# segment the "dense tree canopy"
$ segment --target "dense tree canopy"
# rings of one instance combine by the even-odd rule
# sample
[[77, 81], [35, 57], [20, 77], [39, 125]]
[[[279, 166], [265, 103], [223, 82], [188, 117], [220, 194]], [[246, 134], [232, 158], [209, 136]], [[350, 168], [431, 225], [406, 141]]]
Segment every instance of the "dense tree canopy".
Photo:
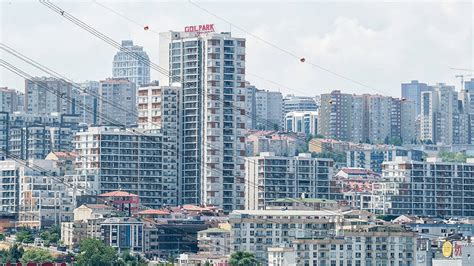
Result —
[[25, 229], [20, 229], [16, 234], [16, 242], [23, 243], [33, 243], [34, 241], [34, 237], [33, 233], [29, 230]]
[[231, 266], [249, 266], [258, 265], [257, 261], [254, 254], [249, 252], [240, 251], [234, 252], [236, 253], [231, 254], [230, 260], [229, 262]]
[[36, 263], [53, 262], [54, 258], [48, 250], [37, 248], [33, 248], [31, 249], [27, 249], [23, 254], [20, 260], [23, 263], [35, 262]]
[[0, 263], [8, 263], [6, 262], [14, 263], [18, 262], [22, 256], [24, 252], [23, 248], [16, 243], [15, 243], [7, 250], [0, 250]]
[[79, 254], [77, 257], [77, 265], [92, 266], [114, 265], [119, 263], [118, 256], [116, 250], [110, 246], [106, 246], [102, 241], [95, 239], [90, 238], [86, 238], [80, 243]]

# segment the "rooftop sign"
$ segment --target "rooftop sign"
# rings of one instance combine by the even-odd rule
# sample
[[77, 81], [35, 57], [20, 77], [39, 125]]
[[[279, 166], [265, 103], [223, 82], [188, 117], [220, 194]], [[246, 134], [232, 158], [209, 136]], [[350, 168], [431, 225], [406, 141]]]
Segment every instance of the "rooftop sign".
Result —
[[201, 33], [214, 32], [214, 24], [205, 24], [201, 25], [187, 26], [185, 28], [185, 32], [194, 32]]

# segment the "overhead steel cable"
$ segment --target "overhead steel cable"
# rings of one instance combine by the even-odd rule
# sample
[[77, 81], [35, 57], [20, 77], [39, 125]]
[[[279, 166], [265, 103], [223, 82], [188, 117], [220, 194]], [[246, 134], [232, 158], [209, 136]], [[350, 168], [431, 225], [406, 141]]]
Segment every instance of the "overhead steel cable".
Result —
[[[129, 48], [123, 46], [109, 37], [81, 21], [62, 9], [48, 1], [42, 0], [40, 2], [46, 6], [70, 21], [80, 27], [87, 31], [98, 38], [110, 44], [110, 45], [132, 57], [140, 62], [144, 63], [148, 63], [151, 68], [164, 75], [171, 78], [169, 71], [158, 65], [150, 60], [146, 59], [141, 55], [134, 52]], [[261, 123], [271, 126], [268, 128], [274, 128], [274, 126], [281, 126], [268, 120], [260, 119], [265, 123]], [[230, 104], [232, 109], [236, 111], [236, 112], [240, 112], [241, 109], [237, 108], [230, 102], [219, 99], [216, 100], [222, 103], [226, 102]], [[181, 78], [173, 76], [173, 78], [178, 78], [178, 82], [185, 86], [186, 82]], [[252, 118], [245, 113], [245, 117]]]
[[[33, 77], [26, 73], [16, 68], [16, 71], [21, 71], [21, 77], [30, 80], [34, 83], [40, 87], [44, 88], [53, 94], [61, 98], [68, 97], [65, 99], [72, 103], [75, 101], [71, 96], [63, 95], [51, 88], [46, 87], [39, 82], [32, 80]], [[91, 107], [87, 106], [83, 103], [79, 103], [79, 107], [90, 114], [98, 114], [100, 118], [112, 125], [126, 126], [120, 122], [106, 116], [100, 112], [95, 112]], [[14, 55], [21, 59], [25, 62], [31, 64], [27, 57], [16, 52], [11, 54]], [[170, 151], [176, 154], [177, 159], [180, 159], [181, 155], [175, 150], [170, 149], [167, 147], [169, 149], [162, 148], [163, 151]], [[224, 169], [216, 167], [213, 168], [205, 164], [204, 163], [204, 167], [210, 167], [206, 170], [217, 171], [223, 171]], [[129, 130], [125, 129], [126, 130], [138, 136], [138, 135], [147, 136], [147, 135], [141, 132], [133, 130]], [[58, 78], [64, 78], [65, 80], [69, 80], [67, 78], [57, 73], [59, 76], [52, 75], [53, 77]], [[244, 156], [231, 155], [235, 158], [245, 159]], [[209, 148], [217, 148], [208, 143], [208, 144], [207, 144]], [[252, 160], [248, 160], [249, 164], [250, 163], [256, 164]], [[38, 67], [39, 63], [35, 63], [37, 64], [32, 64], [33, 66]], [[3, 48], [3, 44], [0, 44], [0, 48]], [[45, 67], [43, 68], [38, 68], [44, 71]], [[52, 72], [45, 72], [51, 75]], [[13, 50], [11, 48], [5, 51]], [[253, 184], [256, 188], [258, 185]], [[84, 92], [89, 93], [89, 90]], [[116, 103], [112, 105], [117, 106]], [[9, 66], [13, 67], [10, 63]], [[253, 182], [250, 182], [251, 186]], [[6, 63], [3, 59], [2, 61]], [[17, 56], [21, 55], [21, 57]], [[153, 143], [154, 141], [150, 141]], [[161, 143], [162, 145], [165, 143]]]
[[[47, 1], [42, 1], [43, 5], [44, 4], [54, 11], [75, 24], [81, 27], [90, 32], [94, 35], [100, 39], [107, 40], [111, 40], [109, 37], [108, 37], [104, 39], [100, 36], [104, 34], [99, 33], [99, 37], [97, 34], [99, 32], [94, 29], [91, 30], [91, 27], [82, 22], [77, 22], [78, 19], [75, 18], [71, 15], [55, 5]], [[156, 64], [150, 62], [150, 66], [154, 69], [158, 71], [163, 71], [163, 68], [158, 67], [158, 69], [155, 68]], [[112, 45], [117, 47], [119, 50], [121, 46], [116, 42], [112, 41]], [[138, 57], [136, 54], [135, 58], [142, 61], [143, 57], [138, 55]], [[129, 49], [122, 49], [126, 52], [130, 53], [130, 51], [126, 51]], [[165, 71], [165, 75], [169, 76], [169, 74]], [[235, 154], [231, 155], [235, 158], [236, 156]], [[241, 158], [245, 159], [245, 158], [240, 156]], [[240, 109], [237, 110], [240, 111]], [[238, 154], [237, 157], [239, 157]], [[202, 160], [202, 158], [199, 159]], [[85, 27], [83, 26], [86, 25]]]
[[194, 1], [188, 0], [188, 3], [218, 19], [247, 34], [252, 37], [281, 52], [291, 57], [298, 59], [298, 61], [304, 58], [303, 62], [308, 64], [318, 69], [345, 80], [379, 93], [385, 94], [387, 92], [384, 92], [345, 75], [340, 74], [330, 69], [317, 64], [310, 61], [306, 58], [301, 55], [299, 55], [294, 52], [287, 49], [283, 48], [278, 45], [259, 36], [234, 23], [211, 11], [201, 6]]
[[[121, 17], [126, 20], [133, 24], [138, 26], [141, 27], [146, 24], [142, 24], [120, 12], [106, 5], [95, 0], [93, 0], [94, 3], [101, 7], [118, 16]], [[288, 86], [282, 84], [282, 83], [270, 80], [259, 75], [246, 71], [246, 75], [254, 76], [255, 77], [264, 81], [278, 86], [289, 90], [295, 90], [293, 87], [293, 89]], [[162, 35], [160, 36], [159, 32], [154, 30], [148, 30], [151, 31], [156, 35], [160, 37], [163, 37], [168, 38], [169, 41], [171, 39], [166, 36]], [[297, 91], [305, 94], [308, 92], [304, 91]]]
[[[71, 97], [57, 91], [53, 88], [44, 85], [40, 82], [34, 80], [32, 76], [18, 68], [5, 61], [0, 58], [0, 66], [1, 66], [25, 79], [31, 80], [31, 82], [55, 95], [72, 103], [74, 99]], [[136, 136], [143, 136], [149, 139], [147, 142], [152, 143], [157, 143], [161, 144], [163, 143], [152, 140], [150, 136], [142, 132], [133, 130], [129, 130], [128, 128], [124, 128], [124, 130]], [[124, 127], [125, 126], [118, 121], [108, 117], [98, 111], [98, 116], [111, 124], [109, 125], [116, 125]], [[203, 164], [204, 169], [212, 171], [223, 171], [224, 169], [217, 167], [213, 167]], [[90, 113], [94, 111], [90, 107], [86, 106], [82, 103], [75, 103], [81, 108], [85, 111]], [[237, 184], [253, 186], [253, 187], [258, 188], [259, 185], [253, 182], [246, 182], [242, 183], [235, 183]], [[183, 156], [176, 152], [176, 150], [162, 148], [162, 151], [170, 151], [175, 153], [178, 160]], [[249, 160], [249, 162], [256, 163]]]
[[[126, 53], [141, 62], [145, 60], [149, 63], [151, 68], [166, 76], [171, 77], [168, 71], [156, 64], [146, 59], [142, 56], [132, 52], [129, 48], [122, 47], [119, 43], [115, 41], [103, 34], [94, 29], [90, 26], [79, 20], [67, 12], [63, 10], [59, 7], [47, 1], [42, 0], [40, 2], [70, 21], [89, 32], [98, 38], [110, 44], [116, 48]], [[281, 125], [265, 119], [259, 119], [264, 122], [262, 124], [266, 125], [270, 128], [280, 127]], [[226, 102], [220, 99], [216, 99], [223, 104], [229, 103], [232, 109], [236, 112], [240, 112], [241, 109], [236, 108], [231, 102]], [[305, 138], [295, 135], [297, 139], [301, 141], [305, 141]], [[245, 157], [237, 155], [232, 155], [233, 157], [237, 156], [245, 160]], [[252, 119], [252, 117], [247, 114], [244, 114], [245, 117]], [[182, 79], [178, 80], [184, 85], [186, 83]]]

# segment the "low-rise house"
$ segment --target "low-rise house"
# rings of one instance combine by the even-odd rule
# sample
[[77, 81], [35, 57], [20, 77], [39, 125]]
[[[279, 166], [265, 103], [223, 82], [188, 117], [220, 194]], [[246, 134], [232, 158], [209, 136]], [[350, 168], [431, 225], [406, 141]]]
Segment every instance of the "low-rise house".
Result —
[[66, 247], [73, 248], [78, 247], [81, 241], [86, 238], [93, 238], [100, 239], [101, 235], [101, 222], [105, 220], [105, 218], [113, 216], [116, 212], [113, 207], [103, 204], [84, 204], [79, 207], [74, 209], [74, 220], [71, 222], [65, 222], [61, 223], [61, 240]]
[[231, 251], [231, 246], [230, 231], [222, 228], [208, 228], [210, 229], [203, 230], [198, 232], [198, 245], [200, 252], [205, 253], [223, 255], [230, 255]]

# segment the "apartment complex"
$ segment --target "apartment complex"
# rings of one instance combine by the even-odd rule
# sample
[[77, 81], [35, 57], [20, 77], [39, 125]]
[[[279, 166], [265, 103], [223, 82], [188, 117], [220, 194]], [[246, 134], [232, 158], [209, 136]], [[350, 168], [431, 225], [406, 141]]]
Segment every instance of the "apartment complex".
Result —
[[0, 195], [0, 216], [4, 217], [9, 216], [17, 216], [19, 204], [18, 200], [20, 191], [19, 190], [19, 170], [20, 166], [17, 162], [9, 160], [0, 161], [0, 186], [1, 190]]
[[432, 87], [430, 91], [421, 92], [421, 108], [422, 106], [420, 122], [420, 140], [437, 144], [443, 144], [447, 145], [468, 143], [469, 137], [468, 115], [460, 107], [458, 92], [456, 92], [454, 86], [449, 86], [443, 83], [440, 83]]
[[413, 80], [409, 83], [402, 83], [401, 86], [401, 95], [402, 99], [408, 100], [414, 102], [415, 106], [415, 117], [421, 114], [421, 109], [422, 111], [421, 104], [421, 97], [422, 93], [426, 91], [430, 91], [431, 89], [427, 84], [423, 83], [421, 83], [417, 80]]
[[444, 162], [438, 158], [429, 158], [425, 161], [417, 161], [411, 160], [405, 157], [397, 157], [392, 161], [384, 162], [382, 166], [382, 177], [388, 181], [396, 183], [396, 194], [391, 197], [391, 208], [390, 213], [396, 215], [406, 214], [439, 217], [470, 217], [474, 216], [474, 208], [472, 204], [474, 200], [474, 164], [469, 158], [467, 163]]
[[47, 115], [54, 112], [62, 114], [76, 114], [74, 99], [75, 97], [72, 84], [64, 80], [50, 77], [35, 77], [30, 79], [25, 79], [25, 94], [24, 111], [27, 113], [37, 115]]
[[0, 112], [7, 112], [11, 113], [19, 111], [23, 111], [24, 94], [20, 92], [13, 89], [9, 89], [8, 87], [0, 87]]
[[137, 87], [150, 82], [150, 63], [149, 58], [146, 52], [144, 51], [142, 46], [134, 45], [132, 40], [123, 40], [122, 42], [120, 51], [114, 56], [112, 73], [114, 78], [126, 79], [134, 83]]
[[61, 222], [72, 221], [73, 202], [72, 195], [62, 181], [57, 168], [55, 162], [47, 160], [27, 160], [28, 165], [11, 160], [0, 161], [0, 169], [2, 185], [2, 190], [0, 194], [0, 212], [2, 215], [9, 216], [13, 215], [17, 217], [17, 225], [21, 226], [40, 229], [54, 225], [60, 225]]
[[297, 239], [310, 239], [321, 238], [340, 235], [342, 231], [343, 216], [341, 212], [333, 211], [309, 210], [235, 210], [229, 216], [229, 222], [231, 226], [232, 251], [245, 251], [253, 253], [259, 261], [266, 264], [267, 256], [267, 248], [284, 245], [288, 245]]
[[308, 265], [338, 265], [347, 266], [364, 265], [368, 266], [383, 265], [416, 265], [417, 239], [416, 233], [408, 231], [398, 226], [383, 226], [375, 226], [361, 227], [356, 230], [346, 231], [343, 236], [321, 239], [297, 239], [292, 242], [292, 247], [287, 252], [287, 256], [292, 255], [297, 258], [295, 265], [301, 266]]
[[378, 173], [382, 173], [382, 163], [386, 161], [390, 161], [394, 160], [398, 156], [404, 156], [409, 158], [415, 161], [422, 161], [423, 157], [423, 152], [419, 150], [406, 148], [397, 146], [387, 145], [380, 145], [361, 144], [357, 145], [350, 145], [346, 152], [347, 159], [346, 162], [346, 167], [361, 168], [371, 170]]
[[253, 86], [246, 84], [246, 115], [249, 119], [247, 124], [249, 128], [260, 130], [282, 130], [283, 104], [283, 97], [280, 92], [264, 90], [260, 90]]
[[162, 134], [162, 157], [163, 169], [162, 171], [163, 193], [162, 197], [163, 203], [169, 206], [177, 206], [181, 201], [178, 183], [179, 165], [179, 126], [179, 93], [180, 87], [176, 86], [160, 86], [157, 82], [144, 85], [138, 89], [138, 127], [148, 132], [158, 133]]
[[88, 125], [93, 124], [97, 124], [99, 121], [98, 116], [99, 118], [98, 110], [100, 100], [99, 91], [100, 83], [97, 81], [86, 81], [79, 83], [79, 88], [77, 95], [76, 101], [78, 106], [82, 106], [80, 107], [77, 112], [80, 116], [80, 122]]
[[411, 143], [417, 139], [416, 132], [416, 119], [414, 102], [409, 100], [377, 95], [368, 95], [370, 94], [356, 95], [344, 94], [339, 91], [334, 91], [330, 93], [321, 95], [321, 106], [319, 111], [318, 128], [318, 133], [327, 137], [340, 140], [371, 143], [387, 143], [393, 141], [397, 141], [401, 143]]
[[160, 208], [163, 204], [163, 194], [172, 195], [175, 191], [175, 187], [167, 187], [163, 181], [162, 169], [162, 138], [160, 134], [138, 132], [118, 127], [103, 127], [92, 127], [77, 133], [73, 142], [78, 156], [76, 160], [76, 175], [73, 179], [80, 191], [99, 194], [120, 190], [124, 190], [139, 196], [142, 204], [152, 208]]
[[243, 208], [244, 202], [244, 161], [242, 157], [245, 153], [245, 145], [244, 140], [246, 131], [245, 104], [245, 39], [232, 37], [230, 33], [198, 32], [172, 32], [160, 33], [160, 60], [160, 64], [170, 71], [169, 83], [180, 82], [182, 86], [180, 93], [180, 145], [179, 150], [182, 155], [180, 163], [181, 175], [180, 191], [183, 204], [194, 203], [210, 204], [221, 207], [227, 212]]
[[330, 198], [330, 181], [333, 175], [333, 159], [311, 158], [311, 154], [299, 154], [298, 156], [290, 157], [276, 156], [272, 153], [261, 153], [260, 156], [246, 158], [246, 162], [245, 166], [246, 172], [245, 185], [245, 208], [251, 210], [260, 210], [265, 209], [268, 203], [277, 199], [306, 197], [311, 198]]
[[120, 78], [109, 79], [111, 78], [99, 82], [99, 92], [98, 94], [101, 98], [98, 104], [98, 112], [100, 115], [98, 118], [98, 124], [105, 125], [124, 125], [129, 126], [137, 124], [136, 86], [134, 83], [126, 79]]
[[352, 95], [343, 93], [339, 91], [334, 91], [329, 94], [321, 94], [321, 105], [319, 109], [318, 128], [318, 133], [328, 138], [343, 140], [352, 140], [352, 126], [355, 122], [352, 120], [353, 114], [353, 107], [352, 109], [353, 99]]
[[2, 125], [0, 132], [0, 147], [5, 156], [13, 156], [24, 160], [33, 159], [43, 159], [52, 151], [71, 151], [73, 147], [71, 142], [75, 134], [80, 128], [78, 115], [74, 115], [55, 113], [48, 115], [41, 115], [27, 114], [20, 112], [10, 113], [0, 112], [0, 120]]

